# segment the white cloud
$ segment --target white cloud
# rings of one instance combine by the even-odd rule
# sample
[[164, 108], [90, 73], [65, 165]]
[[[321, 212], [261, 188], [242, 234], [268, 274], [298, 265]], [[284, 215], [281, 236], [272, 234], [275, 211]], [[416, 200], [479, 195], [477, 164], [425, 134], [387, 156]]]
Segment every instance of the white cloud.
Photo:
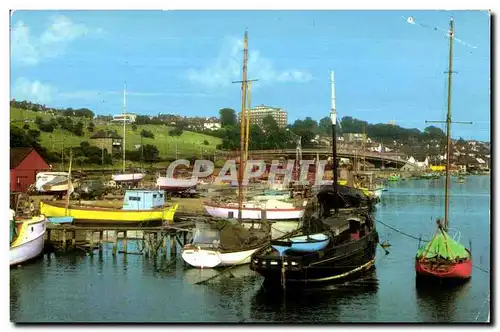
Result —
[[[211, 65], [201, 70], [192, 69], [188, 71], [187, 78], [192, 82], [210, 87], [225, 86], [229, 85], [232, 81], [241, 80], [243, 49], [243, 40], [233, 39], [223, 47], [219, 55]], [[312, 80], [312, 76], [309, 72], [298, 69], [293, 69], [279, 70], [275, 68], [271, 60], [261, 56], [260, 51], [256, 50], [250, 50], [249, 53], [247, 73], [249, 78], [257, 78], [261, 83], [284, 82], [308, 82]]]
[[[52, 16], [50, 26], [38, 36], [32, 35], [30, 28], [22, 21], [17, 22], [12, 29], [11, 36], [11, 58], [12, 62], [17, 62], [24, 65], [37, 65], [43, 58], [54, 57], [63, 54], [69, 44], [78, 38], [88, 34], [90, 30], [85, 25], [72, 22], [68, 17], [60, 15]], [[96, 32], [101, 32], [100, 28]]]
[[49, 84], [45, 84], [37, 80], [31, 81], [25, 78], [20, 78], [16, 80], [11, 92], [11, 96], [17, 100], [27, 100], [36, 103], [44, 104], [52, 101], [57, 93], [57, 89]]

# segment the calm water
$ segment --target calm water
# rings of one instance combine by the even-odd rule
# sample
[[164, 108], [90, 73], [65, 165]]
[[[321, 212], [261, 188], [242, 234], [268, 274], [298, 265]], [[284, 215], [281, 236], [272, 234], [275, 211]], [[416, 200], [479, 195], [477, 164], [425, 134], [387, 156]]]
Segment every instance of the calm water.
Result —
[[[414, 259], [418, 242], [378, 224], [381, 240], [388, 240], [392, 246], [388, 255], [379, 249], [375, 270], [364, 279], [338, 286], [329, 286], [305, 291], [299, 295], [289, 294], [282, 296], [267, 293], [261, 286], [261, 278], [244, 266], [233, 269], [231, 275], [217, 278], [203, 286], [193, 284], [214, 275], [214, 271], [185, 268], [180, 257], [169, 262], [164, 261], [155, 268], [151, 262], [138, 255], [112, 257], [110, 249], [105, 248], [103, 253], [92, 256], [78, 255], [61, 255], [42, 258], [19, 269], [11, 269], [10, 288], [11, 320], [15, 322], [290, 322], [328, 323], [334, 322], [483, 322], [487, 320], [489, 305], [488, 297], [490, 286], [489, 274], [475, 268], [470, 282], [458, 288], [438, 291], [415, 286]], [[389, 184], [376, 213], [376, 218], [409, 234], [428, 238], [435, 230], [435, 218], [444, 214], [443, 180], [413, 180]], [[452, 179], [451, 214], [451, 227], [461, 230], [461, 242], [468, 245], [471, 240], [474, 265], [490, 270], [490, 176], [469, 176], [465, 184], [458, 184]]]

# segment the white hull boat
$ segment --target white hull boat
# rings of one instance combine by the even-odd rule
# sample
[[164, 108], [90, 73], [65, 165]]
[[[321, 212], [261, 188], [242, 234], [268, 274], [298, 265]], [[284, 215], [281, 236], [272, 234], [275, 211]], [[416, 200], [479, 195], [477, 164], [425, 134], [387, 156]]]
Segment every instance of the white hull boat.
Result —
[[197, 248], [186, 248], [182, 250], [182, 257], [186, 263], [194, 267], [201, 268], [212, 268], [237, 265], [242, 265], [250, 263], [251, 255], [260, 248], [248, 250], [232, 252], [221, 252], [215, 249], [213, 250]]
[[[242, 210], [242, 219], [262, 219], [263, 210], [266, 214], [266, 219], [271, 220], [288, 220], [299, 219], [303, 217], [305, 210], [303, 207], [296, 207], [291, 203], [275, 200], [270, 200], [262, 202], [244, 202]], [[207, 213], [214, 217], [225, 218], [238, 218], [238, 214], [239, 208], [238, 203], [227, 203], [223, 204], [219, 203], [205, 203], [204, 207]]]
[[146, 174], [140, 173], [135, 173], [131, 174], [118, 174], [112, 175], [112, 180], [116, 182], [137, 182], [143, 179], [145, 175]]
[[160, 189], [173, 192], [184, 191], [193, 188], [193, 189], [197, 187], [198, 183], [197, 179], [179, 179], [167, 177], [158, 177], [156, 184]]
[[35, 187], [37, 191], [42, 193], [45, 192], [68, 191], [68, 180], [69, 176], [67, 172], [41, 172], [36, 175]]
[[30, 219], [20, 221], [16, 221], [18, 235], [10, 245], [9, 258], [10, 266], [17, 265], [32, 259], [38, 256], [42, 253], [44, 245], [44, 237], [46, 230], [46, 218], [43, 216], [37, 216]]

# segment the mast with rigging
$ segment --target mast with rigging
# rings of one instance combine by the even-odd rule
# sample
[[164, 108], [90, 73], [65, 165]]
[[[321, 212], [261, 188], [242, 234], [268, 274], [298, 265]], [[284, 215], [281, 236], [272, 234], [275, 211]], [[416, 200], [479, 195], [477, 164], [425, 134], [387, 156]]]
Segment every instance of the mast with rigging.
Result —
[[241, 223], [242, 218], [243, 196], [242, 188], [243, 174], [245, 167], [245, 156], [244, 152], [245, 144], [245, 115], [247, 84], [247, 68], [248, 46], [248, 34], [245, 30], [244, 45], [243, 67], [242, 82], [242, 87], [241, 85], [242, 93], [242, 107], [240, 121], [240, 158], [238, 177], [238, 219]]
[[122, 168], [122, 172], [125, 173], [125, 163], [126, 139], [126, 92], [126, 82], [124, 82], [123, 102], [123, 136], [122, 145], [123, 154], [122, 152], [123, 157]]
[[335, 213], [338, 213], [338, 176], [337, 172], [338, 166], [337, 159], [336, 136], [336, 122], [337, 118], [336, 109], [335, 94], [334, 77], [334, 73], [335, 72], [331, 71], [331, 110], [330, 115], [332, 126], [332, 153], [333, 175], [333, 179], [334, 201], [333, 199], [335, 209]]

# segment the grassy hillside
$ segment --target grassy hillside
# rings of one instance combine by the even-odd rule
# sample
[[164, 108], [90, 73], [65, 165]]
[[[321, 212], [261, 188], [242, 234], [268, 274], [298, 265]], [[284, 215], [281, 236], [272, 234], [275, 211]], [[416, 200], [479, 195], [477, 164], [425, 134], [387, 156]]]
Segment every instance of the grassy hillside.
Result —
[[[184, 131], [182, 135], [173, 137], [168, 136], [168, 132], [174, 128], [172, 127], [155, 125], [138, 125], [136, 131], [132, 130], [131, 126], [127, 126], [126, 131], [126, 149], [131, 150], [135, 149], [135, 145], [141, 144], [141, 139], [140, 132], [144, 129], [151, 131], [155, 135], [155, 139], [147, 138], [143, 138], [143, 143], [155, 145], [160, 152], [162, 158], [176, 158], [176, 146], [177, 146], [179, 158], [196, 156], [200, 158], [200, 150], [202, 150], [203, 156], [212, 155], [215, 151], [217, 145], [221, 143], [221, 139], [196, 132]], [[89, 137], [93, 135], [85, 130], [84, 136], [80, 137], [69, 132], [58, 128], [52, 133], [41, 132], [40, 139], [41, 144], [50, 151], [56, 151], [60, 152], [62, 147], [79, 146], [80, 142], [87, 141], [92, 145], [92, 141]], [[10, 113], [12, 124], [21, 127], [23, 126], [22, 119], [34, 121], [37, 116], [41, 116], [45, 120], [49, 120], [52, 115], [30, 111], [11, 108]], [[123, 125], [97, 125], [94, 132], [103, 129], [116, 130], [123, 137]], [[31, 122], [30, 129], [38, 129], [35, 123]], [[205, 140], [209, 142], [209, 145], [202, 144]], [[76, 122], [77, 118], [73, 120]]]

